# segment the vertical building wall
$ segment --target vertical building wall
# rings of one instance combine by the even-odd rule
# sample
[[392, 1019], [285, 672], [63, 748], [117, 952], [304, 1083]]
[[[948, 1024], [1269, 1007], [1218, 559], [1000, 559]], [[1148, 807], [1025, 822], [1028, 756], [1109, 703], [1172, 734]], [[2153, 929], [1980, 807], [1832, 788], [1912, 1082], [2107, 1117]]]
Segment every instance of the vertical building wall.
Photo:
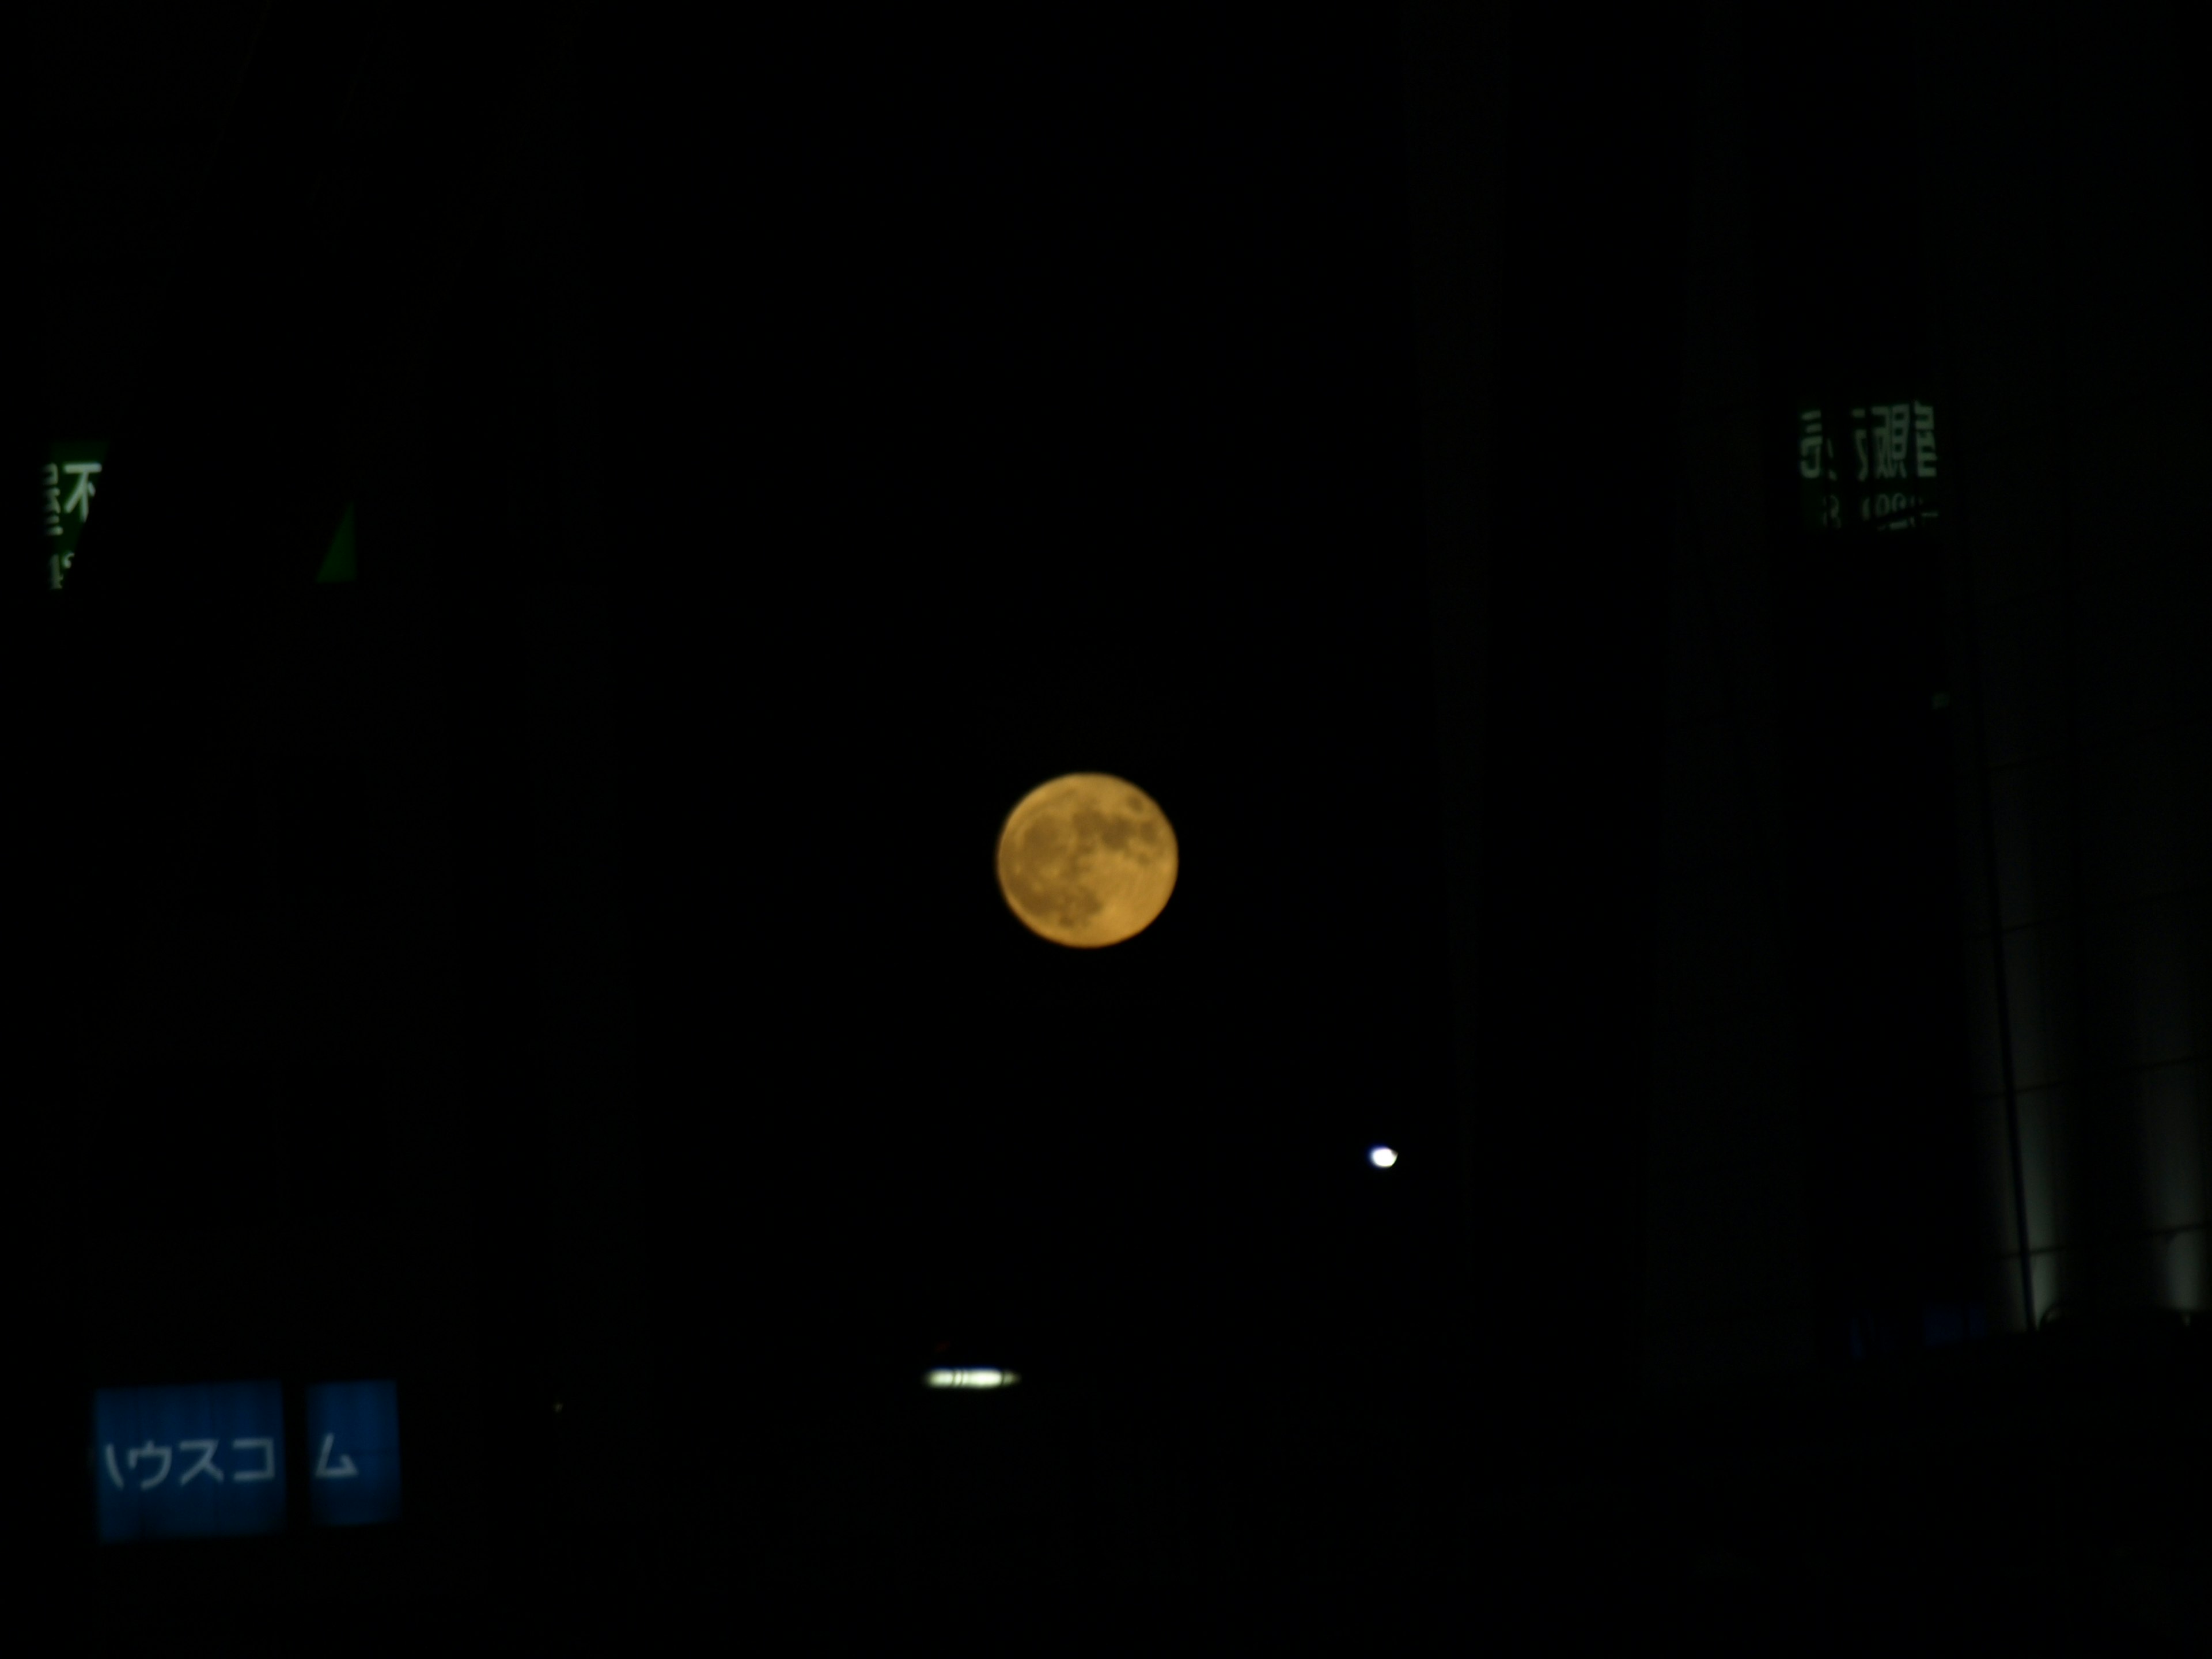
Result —
[[[404, 1423], [403, 1504], [416, 1553], [380, 1593], [403, 1599], [457, 1571], [481, 1538], [473, 1250], [459, 1134], [470, 1109], [461, 1063], [468, 985], [457, 948], [434, 769], [442, 709], [409, 648], [406, 617], [366, 611], [355, 592], [309, 592], [240, 602], [227, 617], [196, 605], [154, 629], [110, 611], [58, 617], [56, 660], [105, 684], [97, 714], [70, 724], [78, 752], [64, 758], [67, 889], [123, 901], [70, 908], [68, 1024], [47, 1037], [67, 1046], [72, 1132], [52, 1225], [67, 1239], [80, 1377], [93, 1386], [253, 1377], [398, 1379]], [[103, 1559], [93, 1600], [121, 1617], [166, 1599], [246, 1594], [238, 1580], [162, 1557], [143, 1564]], [[348, 1583], [364, 1559], [338, 1554], [252, 1591], [276, 1597]]]
[[[1530, 1424], [1516, 1452], [1529, 1452], [1577, 1407], [1618, 1401], [1636, 1379], [1650, 1076], [1647, 1048], [1664, 647], [1651, 622], [1662, 609], [1679, 459], [1671, 428], [1681, 384], [1679, 259], [1687, 110], [1678, 90], [1694, 46], [1679, 7], [1599, 31], [1540, 8], [1512, 8], [1509, 22], [1463, 15], [1415, 71], [1415, 141], [1458, 151], [1415, 166], [1425, 211], [1457, 221], [1441, 236], [1417, 218], [1428, 501], [1447, 858], [1454, 867], [1452, 996], [1477, 1327], [1474, 1359], [1498, 1412]], [[1424, 119], [1425, 100], [1458, 113], [1440, 130]]]
[[[42, 466], [57, 440], [112, 439], [141, 366], [160, 301], [252, 50], [264, 7], [244, 0], [195, 15], [125, 18], [116, 7], [37, 12], [18, 22], [17, 157], [24, 193], [11, 393], [15, 458]], [[12, 1117], [29, 1131], [15, 1144], [30, 1245], [21, 1279], [28, 1291], [13, 1332], [43, 1384], [33, 1417], [40, 1443], [38, 1491], [52, 1506], [29, 1523], [46, 1553], [30, 1576], [58, 1587], [80, 1568], [84, 1540], [62, 1519], [89, 1499], [81, 1444], [88, 1333], [120, 1322], [115, 1303], [91, 1301], [83, 1246], [86, 1206], [118, 1171], [112, 1161], [87, 1164], [84, 1036], [106, 992], [96, 966], [112, 948], [128, 887], [106, 903], [82, 886], [84, 839], [107, 817], [85, 795], [99, 769], [87, 766], [82, 746], [101, 683], [52, 610], [42, 501], [25, 490], [10, 514], [4, 651], [18, 721], [12, 732], [19, 876], [15, 985], [21, 1051], [11, 1070]], [[109, 42], [144, 41], [143, 58]]]
[[[1989, 1301], [2013, 1329], [2063, 1309], [2204, 1308], [2207, 1296], [2205, 1227], [2208, 999], [2204, 831], [2212, 713], [2203, 631], [2211, 610], [2203, 501], [2212, 471], [2204, 296], [2212, 288], [2174, 9], [2139, 3], [2054, 18], [1992, 7], [1951, 4], [1917, 14], [1916, 40], [1927, 223], [1941, 297], [1940, 332], [1954, 404], [1948, 461], [1960, 498], [1960, 598], [1979, 668], [1983, 752], [1994, 829], [1994, 884], [1976, 816], [1981, 779], [1961, 775], [1960, 823], [1969, 903], [1964, 944], [1976, 997], [1972, 1032], [1984, 1168], [1995, 1215]], [[2034, 1308], [2022, 1310], [1999, 989], [2017, 1111]]]
[[517, 40], [489, 22], [457, 37], [453, 55], [433, 64], [396, 49], [362, 105], [358, 233], [386, 274], [364, 392], [378, 412], [362, 496], [365, 583], [413, 622], [426, 675], [447, 711], [441, 767], [449, 798], [453, 902], [473, 980], [469, 1050], [471, 1102], [465, 1149], [474, 1194], [487, 1383], [482, 1403], [489, 1525], [516, 1540], [635, 1538], [664, 1468], [653, 1443], [647, 1277], [653, 1265], [639, 1198], [631, 989], [605, 601], [613, 581], [643, 580], [653, 551], [647, 533], [610, 544], [599, 491], [613, 428], [601, 418], [589, 219], [600, 201], [585, 132], [581, 8], [564, 8]]
[[[2038, 1316], [2054, 1307], [2203, 1307], [2205, 1292], [2206, 791], [2205, 531], [2191, 502], [2207, 482], [2203, 217], [2166, 9], [2146, 5], [2069, 31], [1959, 6], [1921, 12], [1896, 49], [1913, 55], [1917, 198], [1934, 302], [1929, 375], [1943, 387], [1954, 783], [1979, 1193], [1960, 1197], [1984, 1231], [1982, 1297], [1997, 1328], [2022, 1327], [2007, 1080], [1999, 1050], [2001, 969]], [[1683, 527], [1670, 593], [1668, 721], [1647, 1241], [1646, 1376], [1656, 1382], [1808, 1360], [1818, 1293], [1805, 1263], [1822, 1244], [1807, 1162], [1825, 1156], [1792, 1095], [1797, 1023], [1782, 985], [1793, 932], [1774, 658], [1778, 616], [1764, 583], [1772, 441], [1759, 424], [1776, 388], [1754, 331], [1760, 204], [1753, 198], [1741, 9], [1723, 2], [1705, 8], [1686, 274]]]
[[[1507, 5], [1450, 6], [1421, 0], [1405, 9], [1411, 259], [1425, 549], [1435, 633], [1434, 682], [1437, 703], [1441, 818], [1448, 845], [1449, 971], [1455, 1091], [1461, 1103], [1460, 1182], [1471, 1192], [1480, 1150], [1467, 1107], [1477, 1089], [1475, 1058], [1480, 1049], [1479, 875], [1484, 800], [1485, 664], [1490, 624], [1485, 576], [1492, 552], [1500, 248], [1497, 231], [1500, 159], [1506, 125]], [[1482, 1270], [1474, 1232], [1464, 1239], [1469, 1271]]]
[[1784, 971], [1790, 915], [1772, 606], [1767, 580], [1768, 527], [1759, 468], [1771, 445], [1763, 440], [1756, 264], [1740, 19], [1734, 0], [1713, 0], [1699, 8], [1688, 187], [1682, 319], [1685, 370], [1680, 414], [1680, 480], [1667, 613], [1666, 733], [1655, 956], [1650, 1146], [1645, 1205], [1644, 1379], [1656, 1386], [1803, 1364], [1811, 1357], [1813, 1307], [1795, 1016]]
[[[579, 6], [547, 28], [521, 98], [523, 137], [498, 183], [505, 267], [515, 307], [501, 317], [509, 383], [511, 498], [497, 556], [484, 560], [495, 611], [510, 607], [523, 653], [511, 712], [527, 740], [538, 1010], [529, 1048], [543, 1101], [515, 1128], [548, 1134], [546, 1264], [560, 1289], [556, 1316], [562, 1522], [580, 1534], [624, 1540], [665, 1477], [655, 1413], [648, 1287], [659, 1273], [641, 1189], [635, 1011], [626, 880], [633, 848], [624, 834], [608, 601], [616, 584], [649, 584], [656, 579], [652, 522], [609, 483], [632, 434], [602, 401], [600, 330], [621, 325], [601, 313], [591, 276], [598, 185], [584, 116], [589, 71]], [[690, 1080], [703, 1107], [731, 1099], [738, 1080], [726, 1073]]]
[[[349, 60], [316, 27], [263, 30], [240, 91], [244, 54], [199, 88], [219, 106], [181, 119], [161, 109], [101, 135], [112, 178], [165, 173], [165, 149], [183, 146], [193, 175], [173, 213], [109, 230], [88, 257], [143, 280], [81, 384], [57, 361], [47, 413], [75, 428], [89, 415], [118, 440], [87, 556], [35, 619], [51, 746], [39, 779], [47, 820], [50, 1016], [39, 1032], [61, 1060], [49, 1083], [64, 1124], [46, 1221], [64, 1248], [76, 1387], [242, 1379], [396, 1378], [403, 1420], [402, 1547], [391, 1537], [295, 1558], [294, 1571], [269, 1572], [264, 1558], [123, 1550], [82, 1561], [77, 1606], [119, 1620], [204, 1619], [209, 1603], [327, 1593], [402, 1601], [463, 1570], [482, 1522], [469, 1197], [455, 1126], [469, 1115], [460, 1056], [466, 987], [456, 950], [434, 755], [442, 712], [405, 617], [311, 580], [337, 507], [318, 466], [357, 392], [321, 321], [344, 286], [304, 221], [328, 137], [317, 95]], [[166, 85], [178, 67], [158, 51], [136, 64]], [[51, 1424], [81, 1456], [77, 1418]], [[69, 1493], [89, 1500], [81, 1463]]]
[[[426, 58], [422, 17], [383, 14], [365, 31], [294, 29], [264, 70], [263, 122], [225, 186], [242, 213], [294, 137], [314, 191], [268, 234], [322, 275], [295, 294], [291, 265], [215, 340], [165, 318], [121, 435], [141, 462], [71, 583], [30, 629], [52, 719], [40, 776], [52, 878], [42, 1019], [60, 1060], [39, 1085], [52, 1100], [53, 1297], [81, 1362], [76, 1383], [398, 1376], [408, 1565], [372, 1541], [315, 1553], [338, 1577], [242, 1561], [235, 1576], [163, 1552], [103, 1555], [82, 1604], [153, 1617], [169, 1596], [288, 1595], [344, 1583], [366, 1613], [483, 1566], [478, 1549], [543, 1528], [632, 1536], [660, 1465], [651, 1447], [628, 1060], [629, 1028], [610, 706], [598, 631], [588, 308], [572, 28], [459, 30]], [[358, 497], [362, 576], [350, 587], [313, 587], [317, 547], [293, 534], [325, 480], [251, 473], [270, 410], [337, 430]], [[284, 126], [326, 84], [348, 91], [339, 133]], [[218, 289], [237, 251], [210, 234], [194, 281]], [[331, 296], [342, 330], [298, 336], [295, 311]], [[234, 389], [194, 354], [221, 350], [240, 365]], [[300, 372], [273, 394], [264, 360], [289, 357]]]
[[27, 15], [19, 42], [21, 159], [31, 209], [24, 248], [38, 311], [18, 327], [17, 344], [28, 349], [25, 386], [38, 386], [37, 441], [110, 436], [155, 349], [160, 319], [269, 9], [265, 0], [228, 0], [189, 14], [108, 3]]

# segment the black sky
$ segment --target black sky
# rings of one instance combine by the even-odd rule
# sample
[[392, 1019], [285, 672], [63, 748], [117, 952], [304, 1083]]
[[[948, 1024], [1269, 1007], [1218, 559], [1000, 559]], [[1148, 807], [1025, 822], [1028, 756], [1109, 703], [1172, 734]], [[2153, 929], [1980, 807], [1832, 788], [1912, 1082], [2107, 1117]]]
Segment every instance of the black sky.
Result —
[[[1225, 1248], [1271, 1296], [1349, 1243], [1367, 1144], [1401, 1142], [1398, 1196], [1416, 1212], [1437, 1205], [1452, 1144], [1444, 1104], [1439, 856], [1418, 527], [1401, 167], [1391, 33], [1381, 20], [1333, 40], [1288, 29], [1082, 30], [1015, 40], [999, 28], [897, 26], [850, 52], [798, 29], [750, 41], [751, 71], [673, 76], [647, 53], [609, 75], [612, 199], [600, 248], [613, 526], [635, 829], [646, 1048], [666, 1113], [654, 1142], [680, 1260], [719, 1285], [744, 1261], [805, 1266], [749, 1289], [829, 1341], [945, 1335], [1066, 1355], [1179, 1330]], [[1056, 951], [1016, 924], [996, 895], [990, 860], [1003, 813], [1036, 781], [1077, 769], [1121, 773], [1154, 793], [1177, 826], [1184, 866], [1174, 902], [1146, 936], [1103, 953]]]

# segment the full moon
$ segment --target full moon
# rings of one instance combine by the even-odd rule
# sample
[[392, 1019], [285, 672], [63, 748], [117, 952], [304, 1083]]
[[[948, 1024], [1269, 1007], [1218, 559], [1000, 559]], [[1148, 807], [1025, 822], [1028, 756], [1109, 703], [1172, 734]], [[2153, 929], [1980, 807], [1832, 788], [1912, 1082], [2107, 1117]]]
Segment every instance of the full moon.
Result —
[[1080, 773], [1064, 775], [1038, 786], [1017, 804], [1004, 823], [996, 854], [1001, 892], [1016, 916], [1038, 936], [1068, 947], [1097, 947], [1121, 942], [1141, 932], [1160, 915], [1174, 888], [1178, 866], [1177, 843], [1172, 828], [1155, 801], [1136, 787], [1109, 774]]

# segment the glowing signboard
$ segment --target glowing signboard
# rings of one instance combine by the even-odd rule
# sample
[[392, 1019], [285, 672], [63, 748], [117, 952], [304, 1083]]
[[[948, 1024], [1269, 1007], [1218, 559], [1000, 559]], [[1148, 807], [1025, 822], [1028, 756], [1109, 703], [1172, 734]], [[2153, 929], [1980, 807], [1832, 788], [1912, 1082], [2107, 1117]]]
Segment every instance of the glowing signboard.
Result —
[[93, 1422], [98, 1534], [102, 1542], [275, 1533], [283, 1528], [286, 1500], [283, 1388], [272, 1380], [97, 1390], [94, 1397]]
[[[1914, 528], [1936, 519], [1936, 429], [1933, 404], [1918, 401], [1826, 404], [1810, 398], [1798, 404], [1796, 416], [1797, 467], [1806, 526], [1814, 531], [1841, 531], [1846, 527], [1888, 532]], [[1838, 440], [1844, 445], [1839, 462]]]
[[[95, 1487], [97, 1535], [102, 1543], [275, 1534], [287, 1523], [288, 1464], [284, 1387], [278, 1380], [255, 1380], [100, 1389], [93, 1394], [91, 1471]], [[395, 1382], [378, 1380], [312, 1383], [304, 1390], [309, 1522], [316, 1526], [358, 1526], [393, 1522], [399, 1516], [399, 1435]]]
[[310, 1384], [306, 1390], [305, 1419], [311, 1466], [309, 1491], [310, 1520], [316, 1525], [343, 1526], [376, 1524], [397, 1521], [399, 1512], [399, 1442], [396, 1384], [389, 1380]]
[[47, 586], [52, 590], [60, 590], [73, 558], [103, 468], [107, 445], [102, 440], [60, 441], [51, 444], [43, 469], [44, 530], [46, 544]]
[[[59, 592], [70, 573], [104, 470], [108, 446], [105, 440], [60, 440], [49, 444], [42, 469], [43, 522], [46, 587]], [[357, 580], [356, 508], [350, 502], [344, 508], [314, 579], [318, 584], [350, 584]]]

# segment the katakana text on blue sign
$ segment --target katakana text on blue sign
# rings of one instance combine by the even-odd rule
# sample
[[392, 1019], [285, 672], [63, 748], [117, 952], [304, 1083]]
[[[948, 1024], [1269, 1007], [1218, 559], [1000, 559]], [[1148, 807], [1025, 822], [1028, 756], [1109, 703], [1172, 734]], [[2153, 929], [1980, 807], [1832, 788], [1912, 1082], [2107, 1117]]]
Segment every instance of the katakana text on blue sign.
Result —
[[285, 1512], [283, 1387], [272, 1380], [97, 1390], [93, 1402], [99, 1539], [103, 1542], [276, 1533], [283, 1529]]
[[398, 1519], [400, 1491], [398, 1407], [396, 1383], [387, 1380], [309, 1384], [306, 1391], [305, 1414], [309, 1449], [313, 1460], [309, 1492], [310, 1517], [314, 1525], [348, 1526], [385, 1523]]
[[[281, 1533], [286, 1519], [284, 1386], [275, 1380], [98, 1389], [94, 1395], [92, 1462], [97, 1497], [97, 1530], [101, 1542]], [[310, 1522], [318, 1526], [370, 1526], [398, 1519], [400, 1492], [397, 1385], [390, 1380], [310, 1383], [304, 1395]]]

